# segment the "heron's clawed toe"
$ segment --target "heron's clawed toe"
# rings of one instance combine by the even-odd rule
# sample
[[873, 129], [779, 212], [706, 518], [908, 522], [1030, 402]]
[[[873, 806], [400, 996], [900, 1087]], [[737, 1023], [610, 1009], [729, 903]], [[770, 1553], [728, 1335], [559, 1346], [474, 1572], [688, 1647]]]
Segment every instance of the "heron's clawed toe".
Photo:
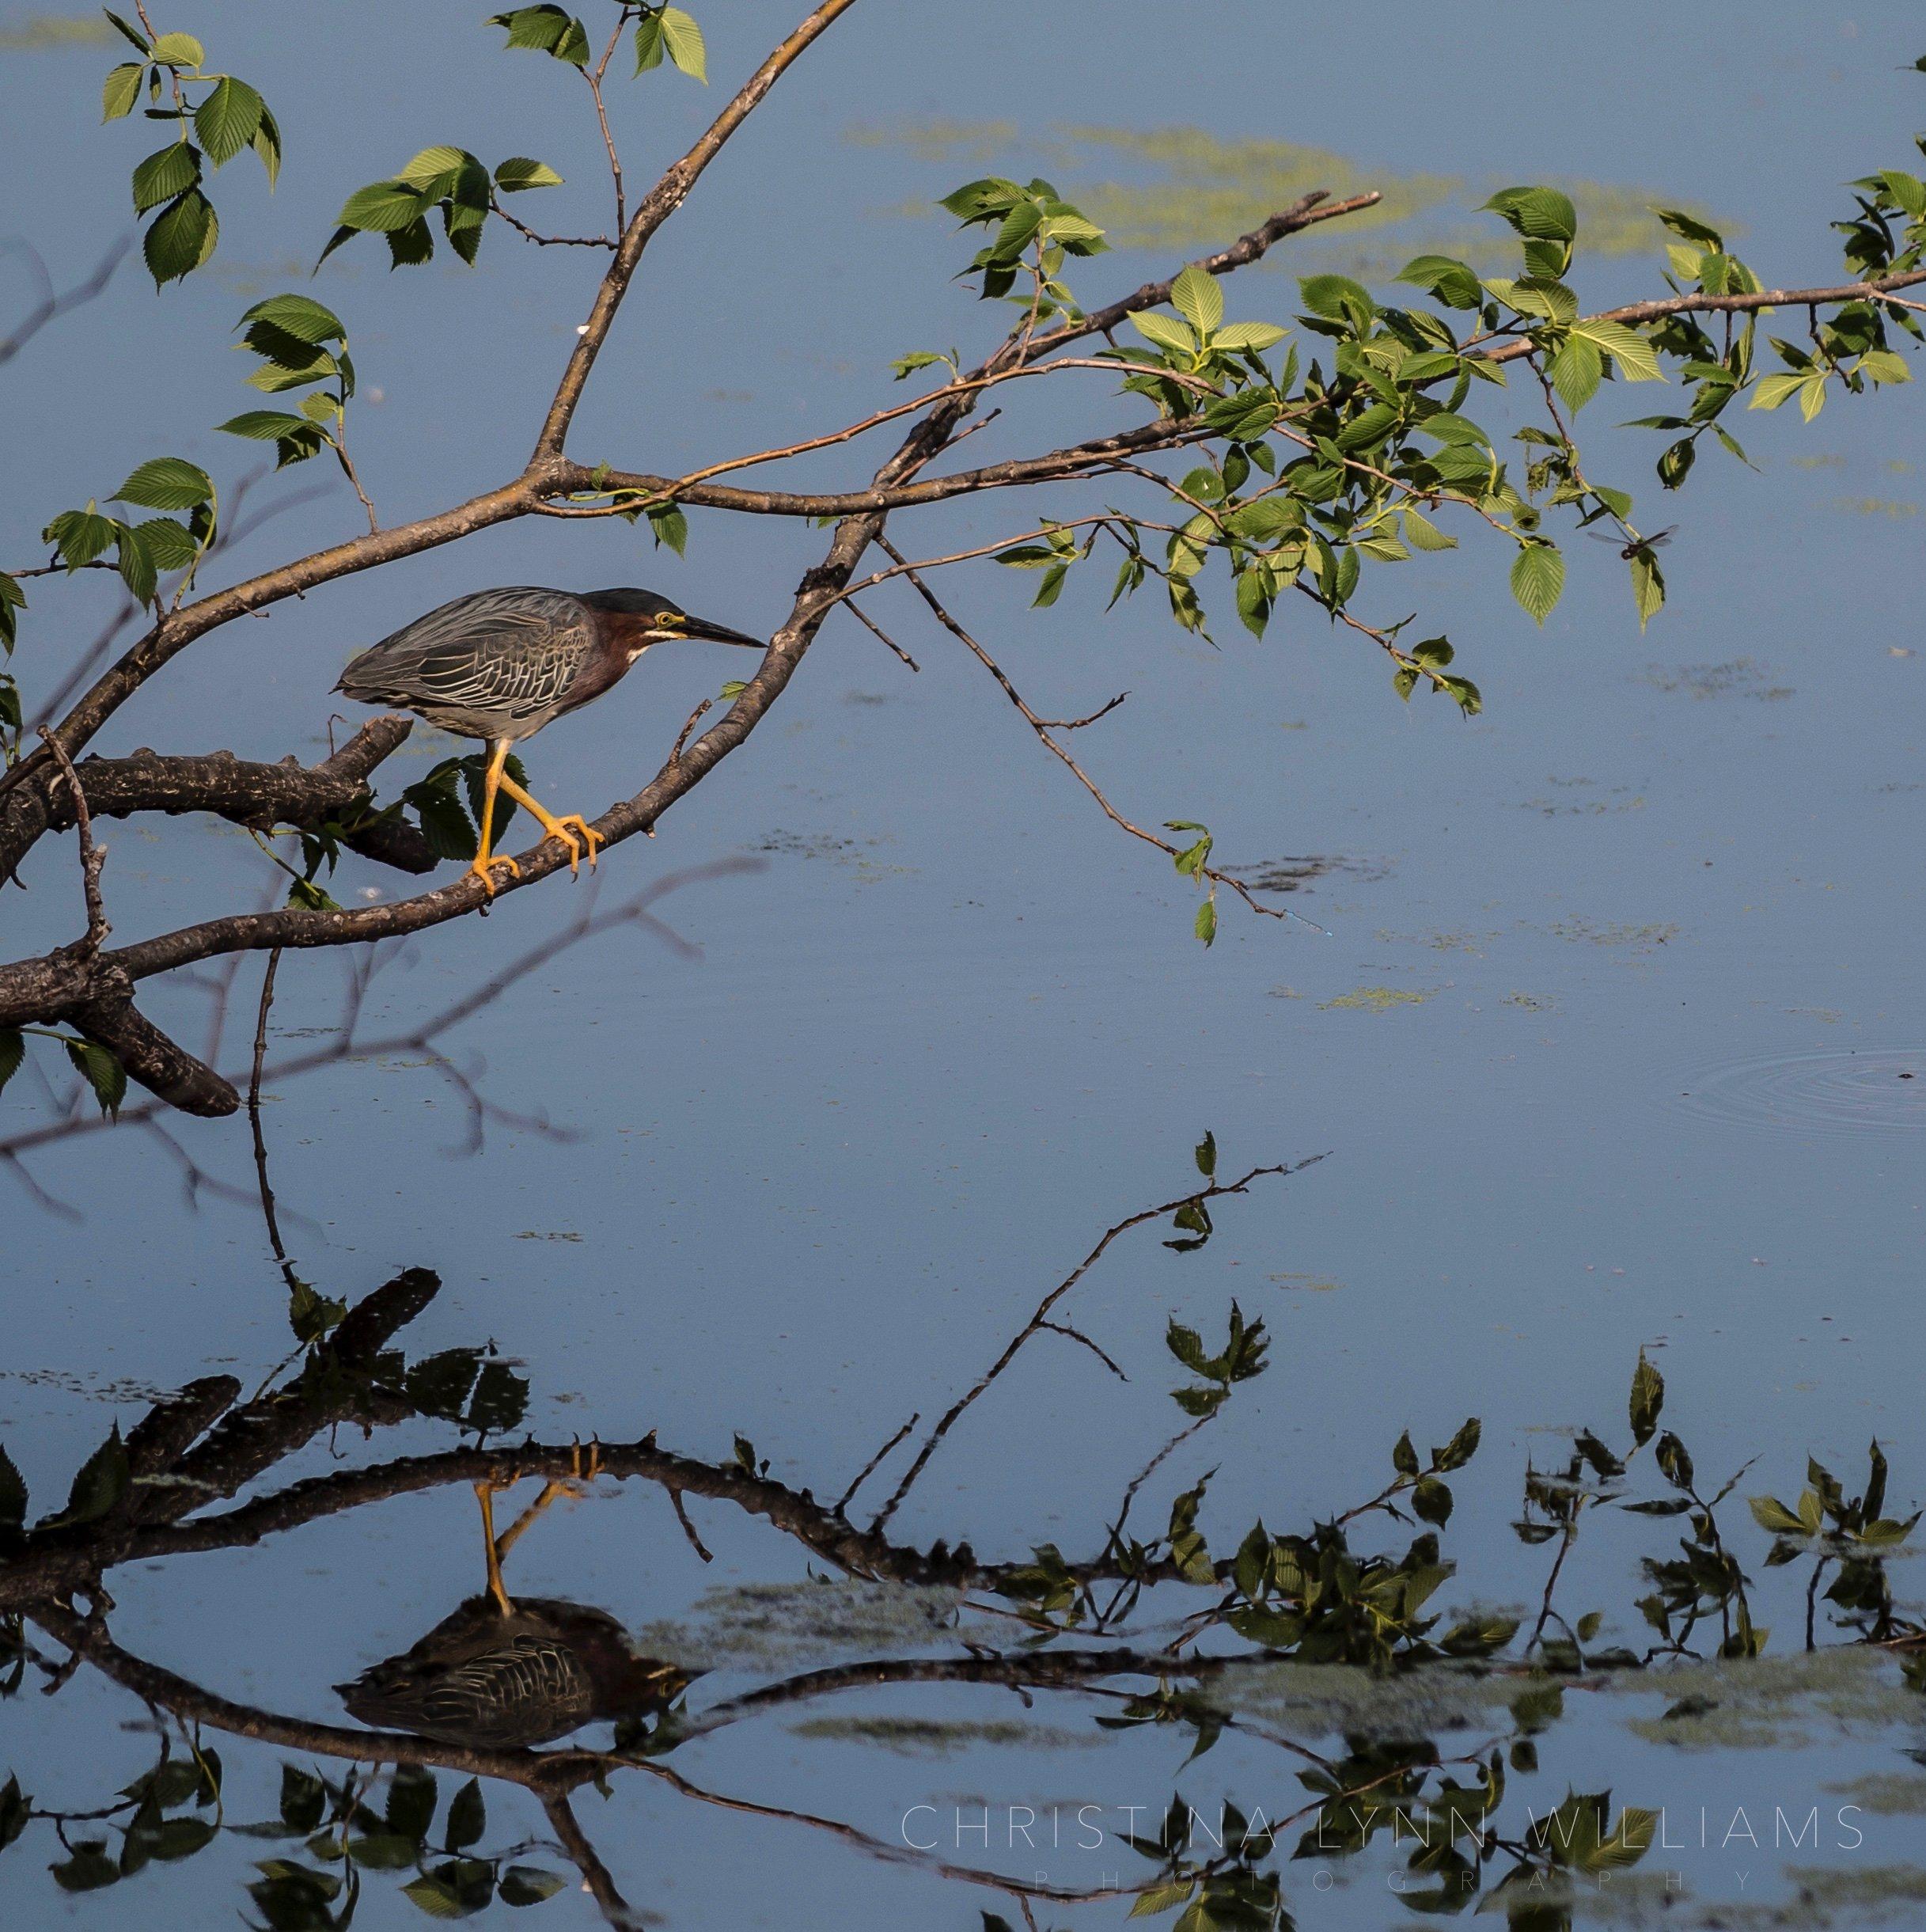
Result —
[[[575, 837], [578, 836], [582, 841], [582, 856], [586, 856], [592, 870], [595, 868], [601, 845], [606, 842], [606, 836], [598, 832], [579, 814], [566, 814], [555, 822], [555, 834], [568, 841], [574, 853]], [[574, 857], [571, 856], [571, 873], [575, 870]]]
[[492, 868], [497, 865], [506, 867], [513, 878], [520, 879], [521, 869], [518, 862], [506, 855], [495, 855], [485, 858], [479, 855], [467, 870], [480, 879], [490, 898], [499, 890], [492, 876]]

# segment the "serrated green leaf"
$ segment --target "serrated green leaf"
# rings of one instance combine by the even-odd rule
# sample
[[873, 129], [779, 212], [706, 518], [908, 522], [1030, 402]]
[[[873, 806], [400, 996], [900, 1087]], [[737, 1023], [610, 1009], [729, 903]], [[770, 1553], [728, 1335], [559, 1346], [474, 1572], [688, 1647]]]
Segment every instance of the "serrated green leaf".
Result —
[[1170, 299], [1173, 306], [1202, 337], [1216, 330], [1223, 321], [1224, 309], [1223, 290], [1217, 279], [1194, 264], [1184, 268], [1173, 280]]
[[1515, 599], [1541, 627], [1560, 600], [1564, 584], [1566, 564], [1561, 553], [1553, 545], [1534, 543], [1522, 548], [1511, 571], [1510, 582]]
[[518, 192], [535, 188], [563, 185], [564, 179], [552, 168], [540, 161], [525, 157], [512, 157], [499, 164], [495, 173], [495, 185], [504, 192]]
[[1195, 354], [1197, 345], [1195, 336], [1185, 324], [1155, 312], [1132, 312], [1128, 317], [1139, 333], [1157, 347], [1189, 357]]
[[659, 17], [662, 42], [671, 60], [681, 71], [707, 85], [706, 49], [702, 30], [695, 19], [684, 9], [673, 6], [665, 8]]
[[212, 256], [218, 241], [218, 221], [212, 205], [198, 188], [191, 188], [164, 209], [150, 226], [143, 240], [143, 258], [158, 287], [191, 274]]
[[67, 1039], [63, 1042], [72, 1065], [80, 1072], [94, 1092], [104, 1113], [116, 1116], [127, 1089], [127, 1074], [120, 1061], [111, 1050], [93, 1041]]
[[103, 123], [127, 116], [138, 101], [145, 66], [140, 63], [127, 63], [114, 67], [107, 76], [103, 86]]
[[175, 32], [162, 34], [151, 44], [150, 55], [154, 61], [167, 64], [199, 68], [204, 63], [205, 55], [202, 42], [189, 33]]
[[215, 491], [210, 478], [199, 468], [180, 458], [163, 457], [150, 460], [136, 469], [114, 494], [114, 499], [157, 509], [188, 509], [212, 499]]
[[134, 169], [131, 179], [133, 203], [137, 213], [143, 214], [170, 200], [199, 181], [201, 176], [199, 151], [188, 142], [174, 141], [144, 159]]
[[207, 93], [194, 112], [195, 134], [208, 157], [218, 168], [251, 145], [260, 123], [263, 105], [261, 96], [250, 84], [230, 76], [223, 76]]

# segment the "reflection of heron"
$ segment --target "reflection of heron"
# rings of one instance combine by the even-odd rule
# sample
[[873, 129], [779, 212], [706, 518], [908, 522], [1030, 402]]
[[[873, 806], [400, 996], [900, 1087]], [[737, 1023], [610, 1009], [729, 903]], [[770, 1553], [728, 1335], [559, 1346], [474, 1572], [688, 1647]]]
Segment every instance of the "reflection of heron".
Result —
[[591, 1447], [573, 1480], [552, 1481], [499, 1539], [492, 1528], [492, 1494], [510, 1485], [487, 1479], [477, 1484], [487, 1551], [488, 1590], [468, 1600], [405, 1652], [373, 1665], [351, 1683], [336, 1687], [352, 1715], [369, 1725], [399, 1728], [453, 1743], [480, 1748], [510, 1748], [547, 1742], [593, 1721], [640, 1714], [669, 1705], [686, 1687], [692, 1676], [673, 1664], [636, 1656], [620, 1622], [604, 1611], [559, 1600], [509, 1596], [501, 1576], [501, 1559], [538, 1515], [559, 1495], [580, 1493], [577, 1483], [595, 1475], [597, 1456]]
[[511, 586], [466, 595], [431, 611], [354, 658], [335, 689], [359, 701], [401, 705], [449, 733], [482, 739], [490, 746], [477, 852], [471, 867], [493, 894], [492, 864], [518, 870], [512, 859], [491, 855], [493, 809], [497, 790], [505, 791], [568, 848], [572, 871], [585, 852], [593, 863], [601, 837], [578, 814], [553, 817], [504, 772], [510, 746], [612, 688], [651, 645], [677, 639], [703, 639], [764, 650], [764, 641], [690, 614], [664, 595], [637, 588], [579, 594], [533, 586]]

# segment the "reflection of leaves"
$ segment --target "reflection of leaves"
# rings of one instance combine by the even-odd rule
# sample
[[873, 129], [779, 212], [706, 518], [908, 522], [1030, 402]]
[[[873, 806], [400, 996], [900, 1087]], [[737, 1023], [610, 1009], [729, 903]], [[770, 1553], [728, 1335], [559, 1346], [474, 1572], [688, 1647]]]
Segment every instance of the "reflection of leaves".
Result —
[[506, 1363], [494, 1359], [483, 1364], [480, 1372], [464, 1420], [466, 1425], [480, 1431], [501, 1433], [512, 1429], [521, 1421], [526, 1409], [530, 1385], [525, 1379], [514, 1373]]
[[450, 1805], [446, 1824], [445, 1843], [451, 1850], [461, 1850], [480, 1839], [486, 1828], [485, 1803], [479, 1781], [472, 1778], [457, 1793]]
[[347, 1305], [344, 1301], [320, 1296], [309, 1284], [297, 1279], [290, 1293], [288, 1314], [290, 1328], [297, 1342], [306, 1346], [320, 1340], [346, 1316]]
[[31, 1801], [21, 1791], [16, 1775], [10, 1775], [4, 1786], [0, 1786], [0, 1850], [4, 1849], [19, 1837], [31, 1816]]
[[58, 1885], [65, 1891], [78, 1892], [97, 1890], [115, 1884], [121, 1875], [117, 1864], [107, 1855], [104, 1840], [89, 1840], [75, 1844], [69, 1858], [49, 1868]]
[[90, 1456], [75, 1476], [66, 1509], [57, 1520], [63, 1524], [81, 1524], [97, 1520], [113, 1509], [127, 1494], [132, 1479], [127, 1453], [116, 1423], [107, 1441]]
[[445, 1919], [464, 1918], [484, 1909], [491, 1901], [494, 1891], [492, 1868], [486, 1862], [472, 1858], [443, 1862], [402, 1888], [404, 1894], [430, 1917]]
[[24, 1522], [29, 1494], [23, 1478], [3, 1448], [0, 1448], [0, 1530], [18, 1528]]
[[559, 1875], [536, 1867], [517, 1865], [510, 1866], [501, 1879], [498, 1894], [503, 1903], [511, 1906], [528, 1906], [542, 1902], [563, 1889], [567, 1881]]
[[290, 1764], [282, 1767], [279, 1809], [281, 1819], [290, 1831], [303, 1834], [314, 1831], [321, 1823], [325, 1805], [325, 1788], [320, 1778]]
[[340, 1881], [331, 1874], [317, 1872], [285, 1860], [265, 1860], [260, 1867], [264, 1876], [248, 1886], [249, 1894], [271, 1932], [328, 1932], [336, 1923], [328, 1907], [340, 1888]]
[[432, 1773], [420, 1767], [404, 1766], [396, 1769], [391, 1782], [385, 1809], [385, 1821], [394, 1833], [417, 1843], [426, 1838], [433, 1820], [438, 1801], [437, 1782]]

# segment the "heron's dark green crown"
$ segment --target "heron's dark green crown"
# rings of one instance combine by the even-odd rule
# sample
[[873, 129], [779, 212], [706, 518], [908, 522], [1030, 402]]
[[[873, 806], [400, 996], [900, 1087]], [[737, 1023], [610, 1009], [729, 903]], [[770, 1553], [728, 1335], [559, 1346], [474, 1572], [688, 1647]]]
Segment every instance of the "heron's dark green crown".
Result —
[[642, 588], [614, 588], [581, 594], [581, 602], [599, 611], [612, 614], [644, 618], [653, 621], [665, 613], [678, 617], [686, 616], [678, 604], [665, 595]]

